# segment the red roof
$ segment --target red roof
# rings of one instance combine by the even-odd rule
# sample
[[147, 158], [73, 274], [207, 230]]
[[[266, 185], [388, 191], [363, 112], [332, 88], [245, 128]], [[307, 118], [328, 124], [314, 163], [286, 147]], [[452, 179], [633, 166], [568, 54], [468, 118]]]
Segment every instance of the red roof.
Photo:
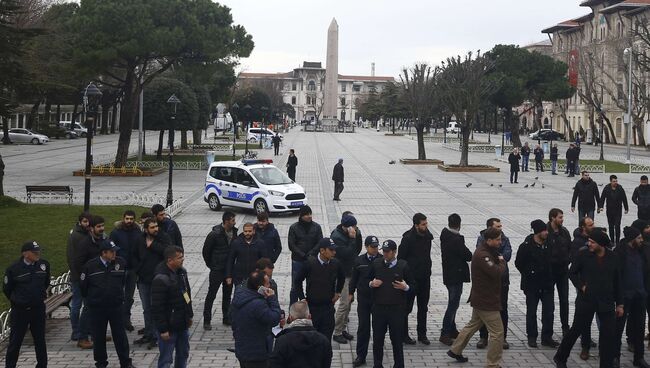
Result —
[[586, 15], [559, 23], [551, 27], [542, 30], [542, 33], [553, 33], [560, 30], [568, 30], [579, 27], [585, 23], [593, 18], [593, 13], [591, 13]]
[[607, 14], [625, 10], [633, 10], [637, 8], [642, 8], [650, 6], [650, 0], [626, 0], [621, 2], [605, 8], [601, 10], [601, 13]]

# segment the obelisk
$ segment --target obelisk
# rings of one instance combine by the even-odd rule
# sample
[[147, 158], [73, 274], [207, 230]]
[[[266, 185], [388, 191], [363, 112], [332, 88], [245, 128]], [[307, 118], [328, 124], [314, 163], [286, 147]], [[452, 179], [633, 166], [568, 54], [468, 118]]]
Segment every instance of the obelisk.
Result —
[[338, 104], [338, 38], [339, 28], [335, 18], [334, 17], [328, 29], [327, 47], [326, 68], [323, 109], [323, 118], [324, 124], [338, 122], [337, 110]]

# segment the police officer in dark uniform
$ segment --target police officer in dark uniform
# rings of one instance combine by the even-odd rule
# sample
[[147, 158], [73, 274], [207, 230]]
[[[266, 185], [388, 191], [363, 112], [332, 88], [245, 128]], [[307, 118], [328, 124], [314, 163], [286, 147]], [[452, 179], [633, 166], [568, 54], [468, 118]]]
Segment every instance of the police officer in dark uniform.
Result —
[[9, 343], [6, 354], [6, 368], [16, 368], [21, 346], [28, 327], [33, 337], [37, 362], [36, 368], [47, 368], [47, 355], [45, 335], [45, 303], [46, 293], [50, 280], [50, 266], [48, 262], [40, 258], [41, 249], [37, 241], [28, 241], [21, 247], [22, 257], [7, 268], [3, 282], [3, 292], [10, 301], [11, 305], [10, 324], [11, 329]]
[[405, 328], [404, 319], [406, 315], [407, 299], [407, 293], [415, 291], [415, 285], [407, 261], [396, 259], [397, 245], [393, 240], [387, 240], [382, 243], [383, 258], [375, 259], [370, 267], [369, 274], [370, 281], [369, 285], [372, 289], [373, 300], [372, 313], [373, 349], [374, 367], [382, 367], [384, 348], [384, 341], [386, 332], [390, 327], [390, 337], [393, 349], [394, 368], [404, 368], [403, 342], [405, 334]]
[[370, 266], [375, 260], [383, 257], [378, 251], [379, 245], [379, 241], [376, 236], [369, 236], [365, 238], [366, 253], [358, 256], [355, 261], [349, 286], [349, 299], [352, 303], [355, 290], [357, 294], [357, 312], [359, 321], [358, 325], [357, 334], [356, 357], [353, 363], [354, 368], [365, 364], [368, 351], [368, 345], [370, 337], [372, 301], [372, 294], [368, 283], [372, 280], [369, 278]]
[[125, 323], [123, 311], [123, 306], [125, 299], [124, 289], [126, 281], [126, 260], [115, 255], [119, 249], [112, 240], [104, 240], [100, 245], [100, 256], [93, 258], [84, 265], [81, 275], [81, 286], [82, 294], [86, 299], [90, 317], [91, 332], [94, 343], [93, 350], [96, 367], [103, 368], [108, 366], [106, 347], [106, 340], [107, 324], [110, 324], [112, 336], [119, 359], [121, 368], [133, 368], [132, 362], [129, 356], [129, 346], [125, 329]]

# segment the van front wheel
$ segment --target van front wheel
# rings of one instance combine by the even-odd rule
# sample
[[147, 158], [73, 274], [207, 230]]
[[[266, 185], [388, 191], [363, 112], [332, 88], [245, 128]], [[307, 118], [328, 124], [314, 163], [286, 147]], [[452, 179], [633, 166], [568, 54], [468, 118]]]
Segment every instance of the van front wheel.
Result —
[[214, 194], [210, 194], [208, 198], [208, 200], [209, 208], [214, 211], [219, 211], [223, 208], [222, 207], [217, 196]]
[[254, 206], [255, 212], [258, 214], [264, 213], [268, 213], [269, 212], [267, 203], [262, 199], [258, 199], [255, 203]]

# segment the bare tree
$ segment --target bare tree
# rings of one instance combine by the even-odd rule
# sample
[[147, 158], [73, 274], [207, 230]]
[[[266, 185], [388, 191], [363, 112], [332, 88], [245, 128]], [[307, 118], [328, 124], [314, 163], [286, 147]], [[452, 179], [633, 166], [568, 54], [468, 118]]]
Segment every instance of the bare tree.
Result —
[[403, 68], [400, 78], [408, 108], [414, 121], [414, 125], [417, 134], [418, 150], [418, 160], [426, 160], [426, 155], [424, 143], [424, 129], [427, 125], [430, 117], [431, 107], [434, 97], [436, 80], [439, 70], [438, 68], [433, 68], [426, 63], [416, 63], [412, 68]]

